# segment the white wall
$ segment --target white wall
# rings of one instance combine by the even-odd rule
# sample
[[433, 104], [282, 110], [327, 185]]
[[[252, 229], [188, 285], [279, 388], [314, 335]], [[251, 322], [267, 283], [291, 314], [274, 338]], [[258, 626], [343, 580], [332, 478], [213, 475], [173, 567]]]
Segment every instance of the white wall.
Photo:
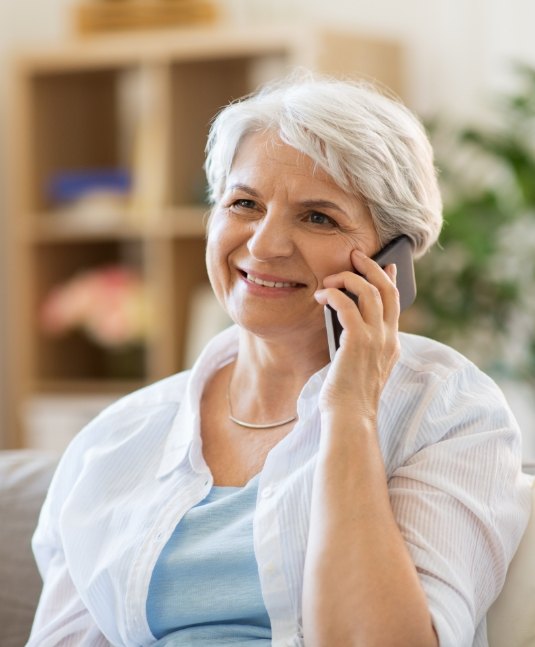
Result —
[[[408, 64], [409, 100], [412, 107], [425, 116], [440, 110], [459, 117], [478, 118], [491, 91], [508, 86], [512, 80], [508, 68], [509, 61], [516, 59], [535, 64], [535, 40], [532, 35], [535, 24], [535, 0], [376, 0], [372, 2], [359, 0], [220, 0], [228, 19], [246, 24], [250, 21], [321, 22], [335, 25], [339, 24], [379, 35], [396, 37], [406, 45]], [[6, 87], [7, 54], [14, 48], [37, 42], [63, 38], [69, 31], [68, 11], [77, 0], [0, 0], [0, 143], [8, 127], [6, 111]], [[2, 443], [2, 413], [5, 409], [2, 400], [6, 379], [4, 363], [7, 341], [2, 325], [5, 320], [3, 295], [7, 286], [7, 268], [1, 244], [4, 237], [6, 187], [5, 169], [9, 161], [9, 151], [0, 145], [0, 447]]]
[[531, 0], [373, 0], [278, 0], [227, 0], [225, 4], [231, 7], [233, 14], [242, 20], [289, 20], [297, 14], [300, 22], [307, 20], [330, 24], [339, 24], [372, 33], [398, 38], [405, 44], [408, 54], [410, 102], [413, 108], [426, 115], [440, 109], [459, 116], [475, 116], [486, 102], [489, 91], [509, 84], [508, 60], [520, 59], [535, 65], [535, 40], [532, 35], [535, 24], [535, 2]]

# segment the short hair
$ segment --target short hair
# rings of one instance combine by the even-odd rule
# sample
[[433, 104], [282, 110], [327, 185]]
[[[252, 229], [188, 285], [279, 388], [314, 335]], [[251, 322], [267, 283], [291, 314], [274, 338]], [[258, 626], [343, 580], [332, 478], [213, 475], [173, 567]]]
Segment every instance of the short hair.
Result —
[[309, 157], [344, 190], [358, 196], [368, 207], [381, 245], [404, 233], [412, 240], [415, 256], [420, 256], [437, 240], [442, 224], [442, 204], [433, 157], [433, 151], [423, 126], [417, 117], [399, 101], [384, 94], [368, 82], [336, 79], [309, 73], [266, 85], [256, 92], [232, 103], [221, 110], [212, 123], [206, 149], [207, 154], [205, 167], [211, 204], [215, 204], [224, 193], [227, 179], [240, 143], [248, 134], [272, 131], [284, 142]]

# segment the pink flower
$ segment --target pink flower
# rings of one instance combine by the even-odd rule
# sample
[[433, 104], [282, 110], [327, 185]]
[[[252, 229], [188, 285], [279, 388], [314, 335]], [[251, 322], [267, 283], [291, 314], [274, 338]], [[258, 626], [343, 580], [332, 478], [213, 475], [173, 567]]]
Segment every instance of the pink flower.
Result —
[[66, 282], [53, 288], [43, 303], [40, 320], [42, 328], [49, 335], [60, 336], [74, 329], [81, 329], [98, 344], [109, 347], [119, 346], [144, 340], [148, 333], [149, 308], [146, 288], [138, 273], [128, 268], [119, 266], [109, 266], [77, 274]]

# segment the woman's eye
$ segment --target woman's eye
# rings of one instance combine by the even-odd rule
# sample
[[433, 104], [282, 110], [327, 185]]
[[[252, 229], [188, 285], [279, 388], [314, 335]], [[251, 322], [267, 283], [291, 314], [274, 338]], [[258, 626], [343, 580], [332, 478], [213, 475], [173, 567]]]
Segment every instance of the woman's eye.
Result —
[[322, 213], [318, 212], [313, 212], [308, 215], [308, 219], [310, 223], [317, 225], [321, 225], [326, 226], [335, 227], [337, 223], [333, 219], [326, 215]]
[[233, 202], [231, 206], [235, 208], [252, 209], [254, 209], [256, 205], [255, 201], [248, 199], [238, 199]]

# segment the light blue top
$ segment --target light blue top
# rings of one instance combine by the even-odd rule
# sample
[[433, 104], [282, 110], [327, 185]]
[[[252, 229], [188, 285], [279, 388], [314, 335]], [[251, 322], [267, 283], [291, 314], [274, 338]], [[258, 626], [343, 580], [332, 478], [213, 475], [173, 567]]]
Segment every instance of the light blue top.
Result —
[[261, 593], [257, 562], [254, 554], [252, 522], [256, 503], [258, 477], [254, 477], [245, 487], [213, 487], [206, 498], [187, 512], [174, 531], [159, 557], [151, 579], [147, 604], [147, 617], [151, 631], [158, 640], [155, 646], [199, 646], [229, 645], [244, 647], [271, 645], [271, 626]]

